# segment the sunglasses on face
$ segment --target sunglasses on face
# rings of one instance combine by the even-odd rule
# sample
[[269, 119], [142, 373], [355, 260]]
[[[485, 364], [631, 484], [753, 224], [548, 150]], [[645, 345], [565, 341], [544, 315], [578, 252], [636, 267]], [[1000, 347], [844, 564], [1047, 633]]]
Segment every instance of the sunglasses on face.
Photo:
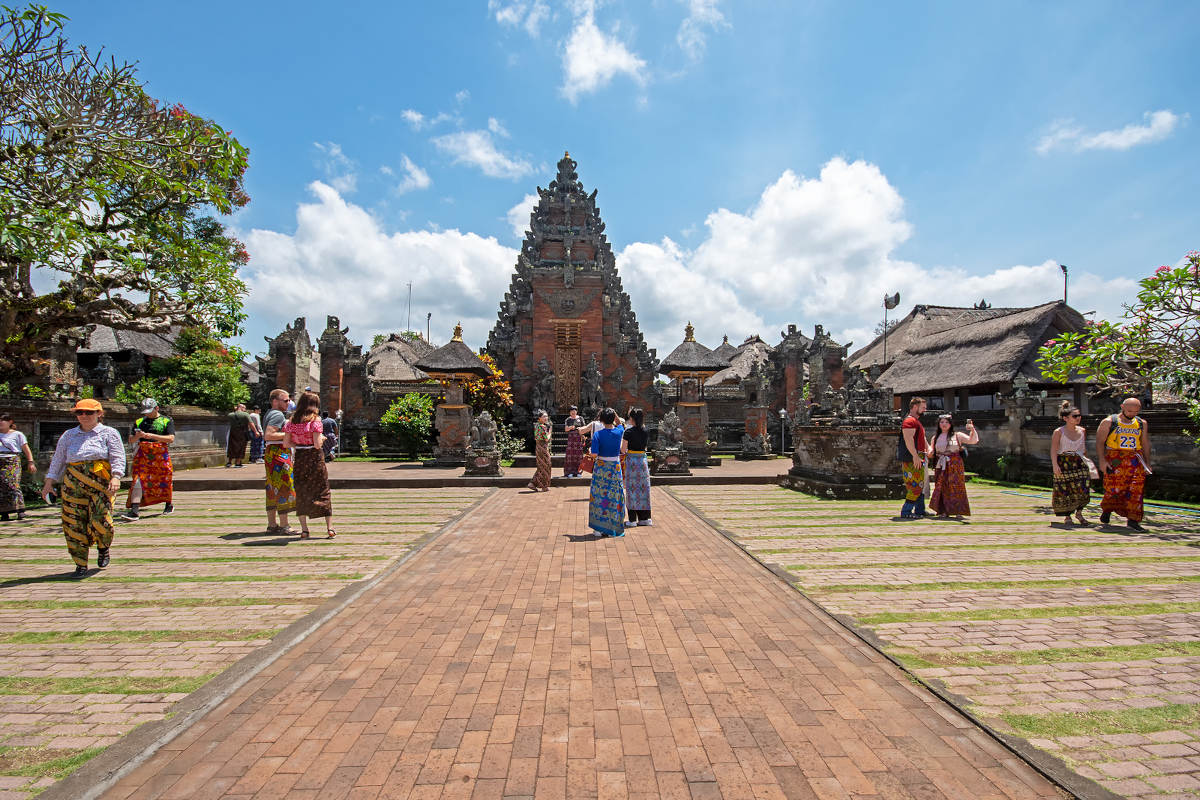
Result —
[[1082, 415], [1079, 413], [1073, 413], [1068, 415], [1071, 418], [1081, 418]]
[[86, 416], [95, 415], [97, 412], [93, 410], [75, 410], [74, 413], [77, 416]]

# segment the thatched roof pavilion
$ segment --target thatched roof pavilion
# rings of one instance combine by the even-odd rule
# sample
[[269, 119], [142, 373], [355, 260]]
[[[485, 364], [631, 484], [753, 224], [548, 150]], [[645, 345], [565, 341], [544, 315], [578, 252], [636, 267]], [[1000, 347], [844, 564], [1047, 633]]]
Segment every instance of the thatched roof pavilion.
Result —
[[492, 369], [484, 362], [462, 341], [462, 325], [456, 325], [451, 342], [422, 356], [414, 366], [418, 369], [435, 378], [442, 379], [477, 377], [487, 377], [493, 374]]

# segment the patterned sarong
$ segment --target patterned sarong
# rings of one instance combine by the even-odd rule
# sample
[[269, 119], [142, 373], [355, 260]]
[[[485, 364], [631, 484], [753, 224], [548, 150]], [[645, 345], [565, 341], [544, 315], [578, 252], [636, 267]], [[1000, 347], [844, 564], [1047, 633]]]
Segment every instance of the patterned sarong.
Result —
[[905, 499], [909, 502], [920, 500], [923, 496], [923, 490], [925, 478], [925, 466], [923, 461], [914, 461], [910, 462], [901, 462], [901, 472], [906, 492]]
[[264, 437], [258, 436], [251, 436], [250, 443], [250, 460], [253, 461], [263, 458], [265, 446], [265, 441]]
[[312, 448], [300, 448], [295, 451], [294, 477], [296, 497], [296, 512], [299, 516], [311, 518], [328, 517], [332, 515], [331, 492], [329, 486], [327, 471], [322, 451]]
[[[142, 495], [138, 505], [143, 508], [162, 502], [171, 504], [173, 491], [173, 468], [168, 445], [160, 442], [141, 441], [136, 450], [132, 463], [130, 475], [133, 482], [142, 482]], [[126, 507], [132, 506], [132, 490], [126, 498]]]
[[89, 547], [94, 545], [101, 550], [107, 550], [111, 545], [114, 534], [112, 514], [112, 500], [107, 491], [111, 475], [111, 467], [107, 460], [95, 460], [68, 464], [63, 477], [61, 499], [61, 519], [68, 550], [76, 565], [88, 567]]
[[597, 459], [592, 476], [589, 503], [589, 528], [601, 535], [616, 536], [624, 533], [625, 507], [622, 474], [618, 462]]
[[266, 509], [288, 514], [296, 509], [296, 499], [294, 488], [291, 452], [283, 448], [280, 444], [272, 443], [267, 446], [264, 458], [266, 477]]
[[1090, 500], [1090, 481], [1088, 465], [1079, 454], [1072, 452], [1061, 452], [1056, 456], [1061, 473], [1053, 478], [1052, 507], [1054, 514], [1060, 516], [1066, 516], [1085, 509]]
[[0, 458], [0, 513], [20, 512], [25, 509], [20, 483], [21, 473], [20, 456]]
[[540, 489], [545, 488], [549, 488], [551, 479], [552, 465], [550, 450], [547, 444], [539, 442], [536, 447], [536, 470], [533, 477], [532, 482], [535, 487]]
[[567, 431], [567, 439], [564, 457], [564, 475], [574, 475], [580, 473], [580, 463], [583, 453], [583, 445], [582, 438], [577, 428], [573, 428]]
[[1115, 513], [1132, 522], [1140, 522], [1143, 518], [1143, 504], [1145, 473], [1141, 462], [1136, 453], [1114, 449], [1106, 449], [1106, 458], [1108, 462], [1108, 471], [1103, 475], [1104, 493], [1101, 504], [1102, 511]]
[[631, 452], [627, 453], [626, 462], [624, 468], [624, 482], [626, 505], [628, 510], [637, 511], [647, 511], [651, 510], [650, 499], [650, 473], [645, 453]]
[[934, 512], [949, 516], [967, 516], [971, 513], [965, 485], [965, 472], [962, 454], [957, 452], [944, 453], [945, 463], [944, 467], [935, 470], [934, 486], [931, 494], [930, 507]]

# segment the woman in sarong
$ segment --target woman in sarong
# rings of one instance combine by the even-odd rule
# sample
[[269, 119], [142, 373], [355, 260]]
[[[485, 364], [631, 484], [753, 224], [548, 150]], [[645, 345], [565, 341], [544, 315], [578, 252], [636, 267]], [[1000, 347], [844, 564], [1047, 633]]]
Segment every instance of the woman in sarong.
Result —
[[578, 477], [581, 473], [580, 465], [584, 450], [583, 438], [580, 432], [583, 422], [578, 415], [578, 410], [576, 406], [571, 406], [564, 427], [567, 437], [564, 459], [564, 477]]
[[598, 419], [605, 426], [592, 435], [592, 449], [596, 459], [591, 481], [589, 504], [589, 527], [601, 537], [620, 537], [624, 535], [625, 502], [623, 478], [620, 466], [620, 454], [624, 428], [615, 425], [616, 413], [612, 408], [605, 408]]
[[97, 546], [99, 568], [105, 568], [110, 562], [109, 550], [114, 536], [112, 512], [113, 498], [119, 489], [126, 465], [125, 450], [119, 433], [113, 428], [102, 424], [103, 407], [95, 399], [80, 399], [73, 409], [79, 424], [65, 432], [59, 439], [42, 487], [42, 497], [47, 502], [56, 482], [61, 479], [61, 518], [68, 551], [76, 565], [75, 578], [88, 574], [88, 561], [90, 546]]
[[1050, 457], [1053, 473], [1052, 509], [1056, 516], [1062, 516], [1066, 526], [1072, 525], [1071, 514], [1081, 526], [1088, 524], [1081, 511], [1090, 503], [1090, 486], [1091, 470], [1086, 455], [1086, 429], [1078, 424], [1082, 417], [1081, 411], [1064, 400], [1059, 414], [1065, 424], [1055, 430], [1051, 440]]
[[25, 435], [16, 429], [12, 415], [8, 413], [0, 413], [0, 520], [9, 522], [10, 514], [15, 512], [18, 520], [25, 520], [25, 506], [20, 485], [22, 455], [32, 476], [36, 471], [36, 465]]
[[551, 463], [550, 444], [552, 433], [552, 428], [547, 411], [539, 409], [535, 414], [535, 420], [533, 432], [535, 444], [536, 462], [536, 470], [532, 480], [527, 487], [536, 491], [549, 491], [551, 476]]
[[294, 450], [293, 476], [296, 498], [296, 511], [301, 527], [301, 539], [310, 539], [308, 519], [312, 517], [325, 519], [328, 538], [333, 539], [336, 534], [333, 525], [331, 494], [322, 448], [322, 424], [319, 414], [320, 404], [319, 395], [310, 391], [305, 391], [300, 395], [290, 421], [285, 424], [283, 446]]
[[937, 431], [929, 444], [928, 455], [935, 468], [934, 483], [929, 507], [940, 517], [954, 516], [958, 517], [971, 515], [965, 484], [963, 446], [976, 444], [980, 441], [972, 420], [967, 420], [965, 426], [966, 432], [954, 432], [952, 415], [944, 414], [939, 417]]
[[650, 475], [646, 455], [648, 434], [644, 427], [644, 411], [639, 408], [630, 408], [627, 418], [631, 425], [623, 432], [622, 452], [625, 456], [623, 468], [625, 495], [628, 517], [627, 526], [652, 526], [650, 498]]

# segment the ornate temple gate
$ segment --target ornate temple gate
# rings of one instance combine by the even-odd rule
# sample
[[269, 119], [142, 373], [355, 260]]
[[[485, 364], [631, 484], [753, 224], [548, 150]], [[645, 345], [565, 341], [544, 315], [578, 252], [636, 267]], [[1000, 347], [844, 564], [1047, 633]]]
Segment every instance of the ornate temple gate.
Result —
[[563, 411], [574, 405], [578, 405], [580, 398], [581, 352], [583, 320], [565, 319], [552, 319], [555, 333], [555, 398], [558, 411]]

